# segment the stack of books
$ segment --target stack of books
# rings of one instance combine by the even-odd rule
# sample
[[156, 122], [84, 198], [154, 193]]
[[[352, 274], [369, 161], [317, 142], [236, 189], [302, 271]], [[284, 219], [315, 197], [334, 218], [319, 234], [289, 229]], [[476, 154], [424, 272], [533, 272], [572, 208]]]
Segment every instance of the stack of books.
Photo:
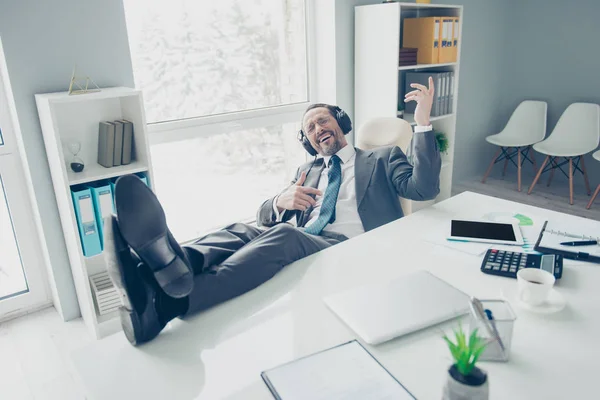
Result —
[[99, 123], [98, 152], [98, 164], [108, 168], [116, 166], [125, 165], [131, 163], [133, 156], [133, 123], [126, 120], [119, 120], [115, 121], [104, 121]]
[[400, 49], [399, 56], [399, 66], [405, 66], [416, 65], [417, 63], [417, 57], [418, 49], [416, 48], [404, 48], [404, 47]]

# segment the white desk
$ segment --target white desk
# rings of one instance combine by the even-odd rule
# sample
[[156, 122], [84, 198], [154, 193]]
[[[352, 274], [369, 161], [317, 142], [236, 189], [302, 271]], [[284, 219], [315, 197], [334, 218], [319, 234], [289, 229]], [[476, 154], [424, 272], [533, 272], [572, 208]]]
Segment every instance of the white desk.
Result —
[[[91, 399], [272, 399], [260, 376], [260, 372], [286, 362], [355, 338], [354, 334], [322, 302], [324, 296], [358, 285], [388, 280], [419, 269], [427, 269], [467, 293], [482, 298], [499, 298], [501, 288], [509, 289], [516, 285], [516, 280], [485, 275], [479, 271], [481, 258], [432, 244], [423, 240], [439, 234], [453, 217], [479, 217], [491, 211], [527, 214], [536, 220], [545, 219], [568, 221], [591, 226], [600, 231], [599, 222], [471, 193], [463, 194], [309, 257], [287, 267], [273, 279], [254, 291], [185, 321], [176, 320], [152, 342], [139, 348], [131, 347], [121, 332], [97, 342], [73, 354], [74, 366]], [[559, 314], [541, 316], [513, 307], [518, 316], [515, 326], [510, 363], [481, 363], [489, 373], [491, 399], [581, 399], [597, 397], [600, 365], [600, 265], [580, 263], [566, 260], [564, 274], [557, 287], [569, 303]], [[419, 399], [439, 399], [451, 360], [438, 326], [367, 349]]]

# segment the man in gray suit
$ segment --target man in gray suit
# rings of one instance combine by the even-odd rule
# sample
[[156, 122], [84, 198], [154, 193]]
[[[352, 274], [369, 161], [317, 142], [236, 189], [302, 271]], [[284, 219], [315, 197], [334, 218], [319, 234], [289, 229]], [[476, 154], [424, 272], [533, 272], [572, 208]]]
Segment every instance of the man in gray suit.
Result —
[[134, 346], [153, 339], [171, 319], [203, 310], [240, 295], [267, 281], [285, 266], [297, 260], [404, 216], [397, 196], [415, 200], [433, 199], [439, 192], [440, 156], [429, 120], [434, 90], [431, 78], [427, 87], [413, 83], [415, 90], [407, 94], [405, 101], [417, 101], [415, 134], [413, 139], [414, 153], [412, 165], [398, 146], [365, 151], [349, 146], [345, 137], [352, 129], [350, 118], [338, 107], [324, 104], [311, 105], [305, 113], [299, 137], [301, 144], [316, 159], [299, 167], [294, 180], [285, 190], [262, 204], [257, 215], [258, 227], [239, 223], [210, 234], [182, 247], [175, 240], [167, 227], [164, 212], [151, 190], [133, 175], [121, 176], [115, 186], [116, 216], [105, 223], [105, 249], [111, 277], [122, 295], [124, 304], [120, 311], [122, 325], [128, 339]]

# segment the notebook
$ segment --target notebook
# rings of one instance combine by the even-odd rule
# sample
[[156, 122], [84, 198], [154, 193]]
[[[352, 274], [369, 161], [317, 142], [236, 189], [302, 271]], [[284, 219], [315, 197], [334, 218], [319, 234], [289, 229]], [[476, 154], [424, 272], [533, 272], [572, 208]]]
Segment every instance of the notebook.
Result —
[[335, 313], [368, 344], [379, 344], [399, 336], [420, 330], [465, 314], [469, 312], [469, 296], [427, 271], [423, 270], [390, 281], [373, 285], [360, 286], [328, 297], [324, 300], [328, 307]]
[[568, 227], [559, 225], [546, 221], [544, 224], [534, 249], [542, 253], [558, 254], [562, 255], [566, 258], [597, 263], [600, 263], [600, 244], [581, 247], [566, 246], [559, 244], [562, 242], [585, 240], [596, 240], [600, 243], [600, 236], [597, 232], [587, 231], [577, 227]]
[[407, 400], [415, 399], [358, 341], [354, 340], [343, 344], [291, 362], [264, 372], [261, 375], [274, 397], [279, 400], [342, 400], [384, 400], [388, 399]]

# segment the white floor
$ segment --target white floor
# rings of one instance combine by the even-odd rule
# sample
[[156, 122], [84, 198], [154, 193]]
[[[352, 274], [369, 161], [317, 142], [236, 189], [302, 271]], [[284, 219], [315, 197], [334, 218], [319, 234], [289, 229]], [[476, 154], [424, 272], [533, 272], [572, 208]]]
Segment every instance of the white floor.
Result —
[[80, 318], [66, 323], [61, 320], [55, 309], [53, 307], [13, 320], [0, 323], [0, 399], [13, 400], [29, 399], [68, 400], [78, 400], [86, 398], [83, 389], [76, 379], [74, 374], [69, 356], [71, 352], [89, 343], [93, 340]]

